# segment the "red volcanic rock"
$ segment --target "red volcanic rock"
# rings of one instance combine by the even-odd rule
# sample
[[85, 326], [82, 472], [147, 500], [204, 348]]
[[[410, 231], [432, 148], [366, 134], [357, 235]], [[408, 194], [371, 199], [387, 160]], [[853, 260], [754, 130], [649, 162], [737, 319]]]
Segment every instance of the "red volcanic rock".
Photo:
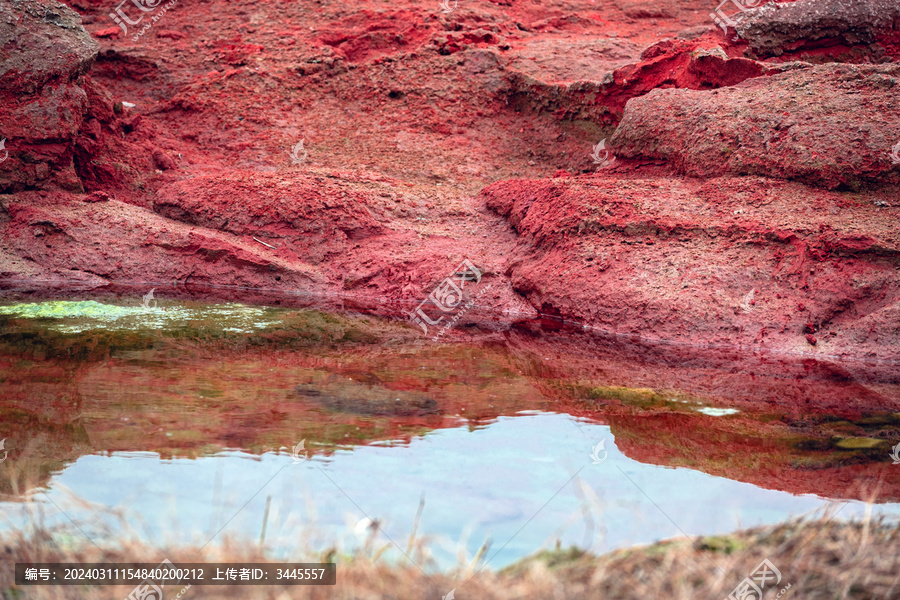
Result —
[[158, 38], [162, 38], [174, 40], [179, 40], [184, 38], [185, 34], [177, 31], [167, 30], [162, 29], [157, 31], [156, 35]]
[[481, 270], [484, 286], [478, 289], [478, 305], [467, 312], [457, 324], [476, 322], [487, 328], [509, 325], [491, 317], [504, 309], [531, 318], [536, 312], [512, 292], [502, 273], [502, 255], [511, 248], [512, 235], [485, 228], [484, 215], [455, 203], [453, 210], [472, 233], [462, 245], [450, 226], [434, 225], [432, 214], [441, 214], [399, 181], [373, 174], [327, 172], [266, 174], [236, 171], [214, 176], [202, 176], [161, 187], [152, 211], [126, 202], [100, 191], [72, 202], [60, 192], [45, 194], [30, 192], [0, 198], [0, 213], [9, 217], [0, 221], [0, 238], [6, 241], [0, 256], [0, 277], [40, 277], [39, 288], [46, 277], [73, 280], [90, 272], [90, 286], [119, 285], [153, 287], [154, 282], [177, 282], [176, 290], [199, 284], [201, 297], [277, 304], [295, 298], [309, 298], [323, 308], [344, 297], [357, 308], [402, 318], [425, 298], [436, 284], [453, 273], [465, 257]]
[[[394, 301], [416, 304], [431, 286], [450, 274], [464, 257], [470, 258], [492, 282], [499, 272], [498, 259], [483, 260], [487, 249], [498, 250], [498, 236], [488, 239], [485, 233], [461, 245], [450, 230], [434, 236], [442, 230], [418, 224], [437, 212], [430, 203], [422, 206], [420, 198], [397, 180], [373, 174], [311, 171], [307, 172], [285, 171], [270, 173], [235, 171], [174, 182], [161, 188], [152, 206], [154, 213], [194, 229], [196, 235], [224, 239], [257, 255], [258, 269], [239, 276], [271, 283], [272, 272], [282, 270], [314, 279], [320, 293], [348, 290], [364, 294], [374, 292], [391, 295]], [[516, 300], [505, 281], [493, 287], [492, 295], [479, 296], [479, 304], [501, 304], [534, 314]]]
[[87, 106], [87, 96], [81, 85], [81, 77], [91, 68], [98, 51], [97, 43], [82, 27], [79, 15], [66, 6], [53, 0], [26, 0], [0, 3], [0, 91], [0, 137], [5, 138], [9, 159], [0, 164], [0, 191], [13, 191], [52, 182], [72, 190], [79, 190], [81, 185], [73, 169], [73, 141], [82, 123]]
[[677, 12], [677, 8], [670, 3], [650, 0], [617, 0], [616, 4], [627, 17], [639, 19], [656, 18], [672, 18]]
[[817, 339], [812, 335], [807, 333], [806, 338], [807, 342], [811, 345], [815, 346], [817, 343]]
[[154, 162], [159, 169], [164, 170], [176, 169], [177, 164], [171, 156], [165, 152], [157, 149], [153, 152], [152, 157]]
[[736, 31], [741, 38], [749, 43], [749, 51], [764, 55], [780, 55], [786, 52], [793, 53], [811, 48], [843, 45], [847, 47], [871, 44], [881, 36], [900, 32], [900, 4], [895, 0], [798, 0], [790, 3], [773, 3], [744, 12], [736, 17]]
[[893, 209], [887, 219], [874, 209], [873, 195], [855, 208], [845, 205], [841, 194], [762, 178], [721, 178], [702, 183], [663, 177], [620, 176], [557, 180], [506, 181], [489, 186], [481, 193], [488, 206], [508, 219], [521, 238], [506, 271], [514, 287], [542, 312], [584, 322], [604, 332], [683, 344], [759, 347], [796, 352], [808, 351], [802, 328], [812, 320], [828, 338], [818, 343], [816, 352], [900, 359], [900, 275], [890, 262], [900, 255], [900, 230], [896, 226], [900, 211]]
[[98, 38], [118, 38], [122, 34], [122, 30], [118, 27], [111, 27], [96, 31], [93, 35]]
[[393, 54], [406, 49], [414, 49], [424, 41], [432, 31], [434, 27], [422, 24], [422, 15], [414, 11], [370, 11], [364, 10], [342, 19], [325, 25], [320, 36], [321, 42], [335, 49], [351, 62], [360, 62], [371, 58]]
[[[97, 85], [90, 75], [84, 78], [84, 89], [87, 94], [87, 107], [82, 124], [75, 139], [73, 160], [75, 171], [87, 191], [101, 190], [130, 187], [132, 177], [125, 176], [120, 165], [125, 161], [130, 161], [136, 150], [124, 140], [124, 127], [132, 129], [132, 123], [124, 123], [116, 116], [116, 107], [122, 108], [101, 85]], [[142, 150], [136, 152], [142, 155]]]
[[72, 278], [73, 274], [91, 273], [94, 286], [103, 285], [105, 280], [117, 281], [194, 282], [211, 281], [225, 286], [250, 281], [261, 287], [279, 284], [295, 289], [323, 279], [311, 266], [276, 255], [251, 239], [194, 227], [161, 217], [145, 209], [122, 202], [100, 191], [86, 197], [82, 202], [67, 201], [56, 192], [41, 198], [33, 192], [24, 192], [1, 206], [9, 218], [0, 226], [0, 234], [13, 254], [23, 257], [25, 266], [18, 265], [11, 273], [5, 263], [0, 263], [0, 274], [7, 276], [40, 269], [43, 274]]
[[[889, 196], [837, 194], [765, 177], [812, 174], [833, 179], [832, 162], [848, 177], [888, 180], [895, 108], [890, 66], [824, 72], [825, 81], [794, 90], [791, 69], [812, 81], [818, 70], [744, 54], [748, 44], [724, 39], [708, 17], [712, 6], [705, 0], [599, 0], [596, 7], [563, 1], [462, 3], [447, 15], [439, 4], [356, 5], [324, 0], [311, 9], [303, 3], [242, 0], [179, 3], [142, 36], [107, 36], [112, 7], [102, 0], [75, 2], [95, 38], [77, 51], [59, 53], [66, 67], [49, 79], [41, 64], [56, 64], [55, 44], [29, 62], [44, 95], [9, 92], [4, 107], [44, 101], [43, 118], [0, 116], [11, 159], [0, 164], [0, 177], [13, 173], [22, 188], [54, 178], [71, 154], [74, 172], [90, 196], [43, 189], [0, 198], [0, 275], [80, 277], [102, 282], [150, 280], [204, 283], [230, 300], [237, 289], [282, 288], [390, 299], [382, 313], [394, 315], [415, 305], [466, 257], [474, 262], [493, 286], [466, 317], [481, 308], [512, 322], [538, 310], [612, 329], [692, 343], [754, 344], [803, 352], [893, 356], [897, 348], [896, 243], [896, 198]], [[590, 155], [630, 106], [647, 101], [647, 130], [633, 123], [633, 157], [586, 179], [569, 176], [599, 169]], [[690, 181], [642, 158], [678, 160], [704, 174], [748, 172], [767, 176]], [[27, 124], [52, 160], [18, 161], [24, 146], [11, 130]], [[87, 76], [79, 52], [98, 43], [103, 49]], [[292, 165], [288, 152], [304, 139], [310, 154], [302, 166]], [[42, 35], [84, 36], [80, 30], [61, 28], [41, 20]], [[814, 350], [803, 339], [807, 321], [825, 329]], [[675, 114], [685, 97], [710, 115]], [[485, 200], [516, 225], [485, 209]], [[1, 59], [23, 64], [16, 53]]]
[[107, 202], [111, 200], [111, 197], [104, 192], [98, 191], [89, 195], [84, 198], [84, 202], [92, 203], [97, 202]]
[[900, 183], [900, 171], [891, 162], [891, 149], [900, 139], [900, 120], [896, 106], [900, 65], [864, 65], [832, 64], [802, 67], [770, 77], [757, 78], [712, 92], [660, 89], [629, 101], [621, 123], [610, 142], [618, 157], [666, 160], [682, 173], [704, 178], [727, 174], [755, 174], [801, 180], [832, 189], [844, 185], [853, 189], [867, 183]]
[[482, 29], [476, 29], [462, 32], [447, 32], [436, 35], [432, 42], [437, 48], [439, 54], [444, 55], [449, 55], [474, 46], [483, 45], [488, 46], [503, 45], [502, 40], [493, 33]]
[[7, 2], [0, 6], [0, 40], [4, 49], [3, 60], [0, 64], [0, 89], [28, 94], [39, 93], [44, 86], [58, 84], [87, 73], [93, 63], [98, 51], [98, 45], [82, 27], [80, 16], [67, 6], [53, 0], [23, 0], [18, 2]]
[[587, 119], [604, 124], [617, 124], [628, 101], [658, 88], [710, 89], [733, 85], [762, 74], [778, 72], [784, 67], [765, 64], [725, 52], [713, 34], [707, 34], [695, 39], [667, 40], [654, 44], [642, 52], [631, 42], [614, 38], [589, 42], [535, 42], [524, 49], [511, 52], [511, 60], [507, 69], [511, 74], [511, 85], [533, 108], [553, 112], [558, 118]]
[[179, 221], [241, 235], [282, 235], [295, 236], [308, 246], [323, 249], [338, 244], [342, 246], [349, 240], [362, 239], [384, 233], [385, 229], [373, 215], [381, 213], [384, 201], [346, 184], [328, 180], [322, 176], [306, 176], [295, 173], [271, 174], [241, 172], [202, 177], [181, 181], [161, 189], [153, 207], [156, 212]]

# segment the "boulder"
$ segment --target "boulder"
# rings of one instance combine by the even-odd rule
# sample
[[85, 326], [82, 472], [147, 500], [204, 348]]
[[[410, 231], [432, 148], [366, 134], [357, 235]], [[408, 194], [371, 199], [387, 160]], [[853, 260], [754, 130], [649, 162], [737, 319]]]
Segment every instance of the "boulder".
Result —
[[[507, 274], [514, 288], [543, 312], [624, 340], [645, 341], [684, 350], [693, 347], [760, 349], [823, 357], [839, 355], [900, 360], [900, 274], [895, 267], [900, 254], [900, 203], [883, 207], [886, 196], [875, 192], [852, 194], [822, 190], [799, 183], [755, 177], [723, 177], [704, 182], [672, 177], [668, 174], [606, 172], [574, 178], [501, 181], [485, 188], [481, 195], [488, 207], [508, 219], [519, 235], [519, 243], [509, 258]], [[818, 344], [811, 346], [806, 336], [814, 332]]]
[[98, 45], [82, 27], [80, 16], [65, 5], [53, 0], [24, 0], [19, 2], [0, 2], [0, 102], [5, 108], [0, 114], [0, 137], [4, 138], [8, 157], [0, 163], [0, 191], [13, 191], [30, 187], [41, 187], [50, 182], [72, 190], [80, 190], [81, 185], [73, 167], [74, 140], [83, 122], [89, 100], [80, 80], [90, 68], [97, 55]]
[[617, 157], [666, 160], [679, 171], [699, 178], [729, 174], [755, 174], [802, 181], [832, 189], [844, 186], [854, 190], [865, 184], [900, 184], [900, 170], [892, 157], [892, 149], [900, 140], [900, 65], [858, 65], [831, 63], [817, 66], [795, 64], [796, 68], [768, 77], [755, 78], [710, 92], [679, 89], [659, 89], [628, 101], [623, 118], [610, 143]]
[[850, 46], [873, 43], [882, 35], [900, 31], [900, 4], [895, 0], [798, 0], [791, 3], [773, 3], [741, 13], [736, 19], [736, 31], [741, 38], [749, 43], [749, 50], [762, 55], [778, 55], [805, 47], [838, 43]]
[[513, 97], [535, 110], [550, 112], [563, 119], [591, 121], [601, 126], [617, 125], [628, 100], [645, 94], [657, 88], [712, 89], [736, 84], [750, 78], [782, 71], [783, 65], [766, 64], [740, 56], [734, 51], [729, 56], [712, 34], [708, 33], [697, 39], [663, 40], [641, 51], [635, 44], [617, 37], [587, 42], [534, 42], [512, 52], [505, 68], [508, 73]]

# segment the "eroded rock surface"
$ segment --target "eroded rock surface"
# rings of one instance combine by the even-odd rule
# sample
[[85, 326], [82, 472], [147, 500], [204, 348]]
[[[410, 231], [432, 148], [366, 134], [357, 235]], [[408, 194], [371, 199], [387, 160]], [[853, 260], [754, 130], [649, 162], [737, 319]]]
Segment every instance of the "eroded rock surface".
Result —
[[843, 186], [854, 190], [865, 184], [900, 184], [900, 171], [892, 158], [892, 147], [900, 141], [900, 65], [865, 65], [833, 64], [814, 66], [798, 64], [795, 68], [776, 75], [751, 79], [738, 85], [709, 92], [660, 88], [628, 102], [624, 117], [611, 141], [615, 153], [620, 157], [665, 160], [681, 172], [698, 177], [713, 177], [726, 174], [750, 174], [800, 180], [832, 189]]
[[[566, 60], [568, 45], [557, 45], [552, 52], [544, 52], [545, 64], [540, 63], [523, 55], [516, 55], [508, 67], [513, 95], [532, 109], [549, 112], [562, 119], [583, 119], [604, 125], [614, 125], [618, 123], [629, 100], [659, 88], [713, 89], [736, 84], [744, 80], [780, 70], [781, 66], [769, 65], [726, 52], [712, 34], [707, 33], [696, 39], [663, 40], [637, 53], [632, 43], [614, 38], [597, 41], [590, 47], [578, 47], [578, 56], [570, 61]], [[585, 56], [593, 57], [588, 70], [583, 63]]]
[[[351, 304], [365, 297], [368, 310], [402, 318], [465, 259], [477, 265], [490, 288], [460, 321], [488, 330], [535, 326], [537, 312], [692, 347], [713, 343], [810, 353], [900, 358], [896, 341], [896, 259], [898, 117], [895, 25], [858, 9], [848, 29], [816, 13], [803, 16], [809, 27], [822, 30], [793, 41], [776, 36], [779, 16], [797, 14], [805, 1], [743, 14], [745, 39], [724, 36], [712, 21], [707, 0], [587, 0], [460, 3], [449, 13], [435, 4], [267, 3], [244, 0], [178, 3], [163, 15], [149, 7], [139, 28], [119, 29], [102, 0], [73, 3], [96, 42], [86, 38], [71, 11], [49, 1], [3, 2], [6, 49], [1, 56], [5, 105], [0, 126], [10, 157], [1, 164], [0, 231], [0, 277], [16, 286], [56, 278], [88, 287], [126, 285], [143, 293], [168, 280], [180, 294], [186, 282], [216, 298], [268, 302], [303, 294]], [[302, 140], [302, 160], [291, 156]]]
[[780, 55], [786, 52], [794, 52], [801, 49], [841, 44], [848, 46], [872, 44], [881, 37], [892, 37], [900, 32], [900, 4], [894, 0], [797, 0], [789, 3], [772, 3], [745, 12], [736, 19], [736, 29], [740, 37], [748, 42], [751, 51], [764, 55]]
[[24, 0], [0, 3], [0, 106], [0, 138], [4, 138], [8, 159], [0, 163], [0, 192], [38, 186], [50, 181], [72, 190], [79, 190], [81, 185], [73, 166], [74, 140], [82, 124], [88, 105], [88, 96], [82, 86], [82, 78], [90, 69], [98, 52], [98, 44], [82, 26], [80, 16], [70, 8], [53, 0]]
[[[896, 267], [900, 254], [900, 230], [896, 227], [898, 208], [884, 210], [873, 203], [879, 195], [852, 200], [839, 193], [825, 193], [803, 185], [760, 178], [722, 178], [693, 182], [660, 177], [627, 176], [499, 182], [481, 193], [490, 208], [507, 217], [521, 236], [508, 270], [514, 288], [547, 313], [586, 323], [608, 333], [685, 344], [759, 347], [822, 354], [839, 354], [852, 348], [873, 357], [891, 358], [900, 344], [900, 284]], [[817, 338], [814, 347], [806, 336]]]

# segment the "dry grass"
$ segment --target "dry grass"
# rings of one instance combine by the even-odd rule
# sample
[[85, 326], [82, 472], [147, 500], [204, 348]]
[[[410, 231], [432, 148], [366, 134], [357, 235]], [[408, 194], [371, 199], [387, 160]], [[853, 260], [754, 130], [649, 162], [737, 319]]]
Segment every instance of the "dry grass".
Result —
[[[543, 552], [499, 572], [483, 571], [473, 575], [470, 566], [454, 572], [425, 575], [415, 566], [383, 564], [372, 551], [338, 559], [337, 586], [256, 586], [252, 587], [194, 586], [183, 595], [188, 599], [214, 598], [374, 600], [439, 599], [455, 588], [455, 597], [484, 600], [564, 598], [568, 600], [723, 599], [767, 557], [782, 573], [781, 584], [767, 587], [767, 600], [790, 584], [782, 599], [900, 599], [900, 533], [897, 527], [878, 520], [842, 522], [823, 517], [810, 520], [798, 520], [773, 527], [741, 531], [727, 536], [676, 540], [596, 557], [572, 549]], [[164, 556], [175, 562], [264, 562], [267, 558], [255, 550], [228, 545], [203, 552], [189, 548], [156, 549], [135, 545], [103, 553], [95, 547], [66, 548], [48, 531], [40, 530], [27, 536], [12, 533], [1, 543], [5, 559], [0, 566], [0, 588], [3, 598], [109, 599], [127, 597], [131, 587], [15, 587], [13, 566], [15, 562], [159, 562]], [[166, 600], [173, 598], [180, 588], [167, 587]], [[323, 557], [304, 556], [290, 560], [319, 560]]]

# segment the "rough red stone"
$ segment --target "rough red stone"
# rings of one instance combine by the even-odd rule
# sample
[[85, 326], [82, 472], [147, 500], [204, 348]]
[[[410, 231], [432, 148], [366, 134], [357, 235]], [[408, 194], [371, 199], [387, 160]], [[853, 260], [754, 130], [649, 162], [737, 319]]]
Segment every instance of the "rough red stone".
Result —
[[864, 196], [859, 207], [846, 207], [840, 193], [824, 192], [800, 184], [755, 178], [722, 178], [700, 183], [659, 176], [631, 174], [570, 179], [505, 181], [489, 186], [481, 193], [489, 207], [510, 220], [520, 240], [510, 260], [509, 275], [514, 288], [545, 313], [588, 324], [608, 334], [700, 345], [706, 344], [800, 352], [806, 348], [803, 330], [807, 322], [819, 323], [819, 331], [830, 336], [815, 348], [820, 355], [857, 354], [895, 360], [900, 348], [900, 279], [885, 257], [900, 257], [900, 229], [896, 228], [897, 208], [886, 219], [872, 207], [872, 196]]
[[[633, 43], [615, 38], [594, 42], [591, 47], [584, 43], [549, 44], [528, 50], [541, 53], [543, 60], [537, 60], [523, 50], [513, 51], [510, 66], [512, 88], [534, 109], [551, 112], [559, 118], [574, 119], [587, 119], [604, 124], [617, 124], [629, 100], [659, 88], [712, 89], [736, 84], [749, 78], [779, 71], [783, 67], [760, 63], [725, 51], [712, 33], [691, 40], [663, 40], [640, 53]], [[550, 52], [576, 56], [573, 60], [548, 61], [544, 56]]]
[[[812, 76], [811, 67], [753, 53], [746, 42], [725, 39], [710, 21], [708, 0], [575, 2], [463, 2], [449, 15], [438, 4], [322, 2], [311, 9], [303, 3], [234, 0], [176, 4], [143, 37], [107, 36], [89, 76], [71, 51], [59, 70], [56, 55], [30, 61], [36, 80], [58, 71], [41, 89], [40, 119], [8, 119], [43, 145], [35, 163], [13, 165], [24, 145], [1, 128], [10, 156], [0, 171], [18, 177], [14, 195], [0, 197], [0, 277], [62, 278], [83, 287], [114, 286], [127, 282], [174, 281], [200, 285], [209, 298], [271, 302], [296, 293], [360, 304], [400, 318], [466, 257], [479, 266], [491, 287], [464, 321], [485, 328], [577, 330], [580, 318], [630, 345], [635, 334], [661, 343], [680, 361], [708, 344], [734, 348], [767, 348], [821, 358], [836, 355], [897, 359], [896, 195], [887, 188], [858, 194], [809, 188], [773, 177], [821, 177], [851, 187], [859, 177], [890, 184], [890, 151], [897, 111], [887, 66], [867, 67], [794, 91], [784, 84], [792, 70]], [[630, 100], [671, 121], [666, 151], [645, 131], [632, 156], [601, 168], [591, 151], [613, 132]], [[878, 33], [874, 43], [816, 47], [819, 61], [842, 60], [848, 51], [885, 61], [896, 55], [887, 34]], [[694, 145], [716, 149], [705, 181], [682, 177], [661, 159], [693, 158]], [[104, 0], [75, 2], [93, 36], [114, 27]], [[750, 166], [761, 176], [717, 178], [720, 134], [740, 157], [724, 173]], [[48, 187], [69, 157], [87, 196]], [[698, 111], [715, 109], [716, 121], [675, 114], [670, 96], [690, 92]], [[860, 386], [851, 390], [855, 408], [892, 402]], [[814, 349], [805, 342], [803, 328], [808, 321], [825, 330]], [[302, 139], [309, 156], [298, 166], [288, 153]], [[45, 35], [85, 35], [46, 24]], [[84, 96], [55, 84], [73, 77]], [[759, 369], [780, 375], [784, 366], [764, 363]], [[835, 392], [826, 405], [841, 405]]]
[[764, 55], [796, 54], [814, 49], [832, 47], [831, 53], [841, 52], [841, 46], [848, 50], [852, 47], [864, 47], [867, 54], [884, 54], [885, 48], [878, 43], [874, 48], [866, 46], [900, 31], [900, 4], [895, 0], [798, 0], [788, 3], [773, 3], [741, 13], [735, 18], [737, 34], [748, 43], [748, 51]]
[[98, 45], [84, 29], [79, 14], [67, 6], [54, 0], [21, 0], [17, 2], [4, 2], [0, 7], [0, 44], [3, 49], [3, 59], [0, 63], [0, 89], [25, 94], [38, 94], [44, 86], [65, 83], [89, 71], [97, 55]]
[[118, 38], [122, 34], [122, 30], [118, 27], [109, 27], [111, 28], [102, 29], [97, 31], [93, 33], [93, 36], [97, 38]]
[[87, 96], [81, 85], [81, 77], [91, 68], [98, 51], [98, 45], [83, 28], [79, 15], [66, 6], [53, 0], [24, 0], [20, 2], [5, 2], [0, 5], [0, 104], [0, 136], [5, 138], [9, 159], [0, 163], [0, 191], [13, 191], [52, 183], [74, 191], [80, 190], [81, 184], [73, 168], [74, 139], [82, 123], [87, 107]]
[[618, 157], [665, 160], [681, 172], [698, 177], [712, 177], [728, 174], [753, 174], [800, 180], [830, 188], [843, 186], [855, 189], [870, 183], [900, 184], [900, 171], [892, 161], [891, 148], [900, 141], [900, 119], [897, 105], [900, 65], [866, 65], [832, 64], [817, 66], [799, 66], [782, 74], [751, 79], [734, 86], [708, 92], [661, 88], [629, 101], [621, 123], [610, 142]]
[[191, 224], [241, 235], [293, 235], [304, 246], [324, 254], [328, 248], [337, 243], [340, 252], [344, 250], [348, 241], [363, 239], [385, 233], [384, 222], [391, 193], [386, 185], [385, 197], [363, 191], [348, 182], [331, 181], [324, 176], [310, 177], [296, 173], [274, 174], [240, 173], [225, 173], [181, 181], [161, 189], [152, 206], [157, 213]]

